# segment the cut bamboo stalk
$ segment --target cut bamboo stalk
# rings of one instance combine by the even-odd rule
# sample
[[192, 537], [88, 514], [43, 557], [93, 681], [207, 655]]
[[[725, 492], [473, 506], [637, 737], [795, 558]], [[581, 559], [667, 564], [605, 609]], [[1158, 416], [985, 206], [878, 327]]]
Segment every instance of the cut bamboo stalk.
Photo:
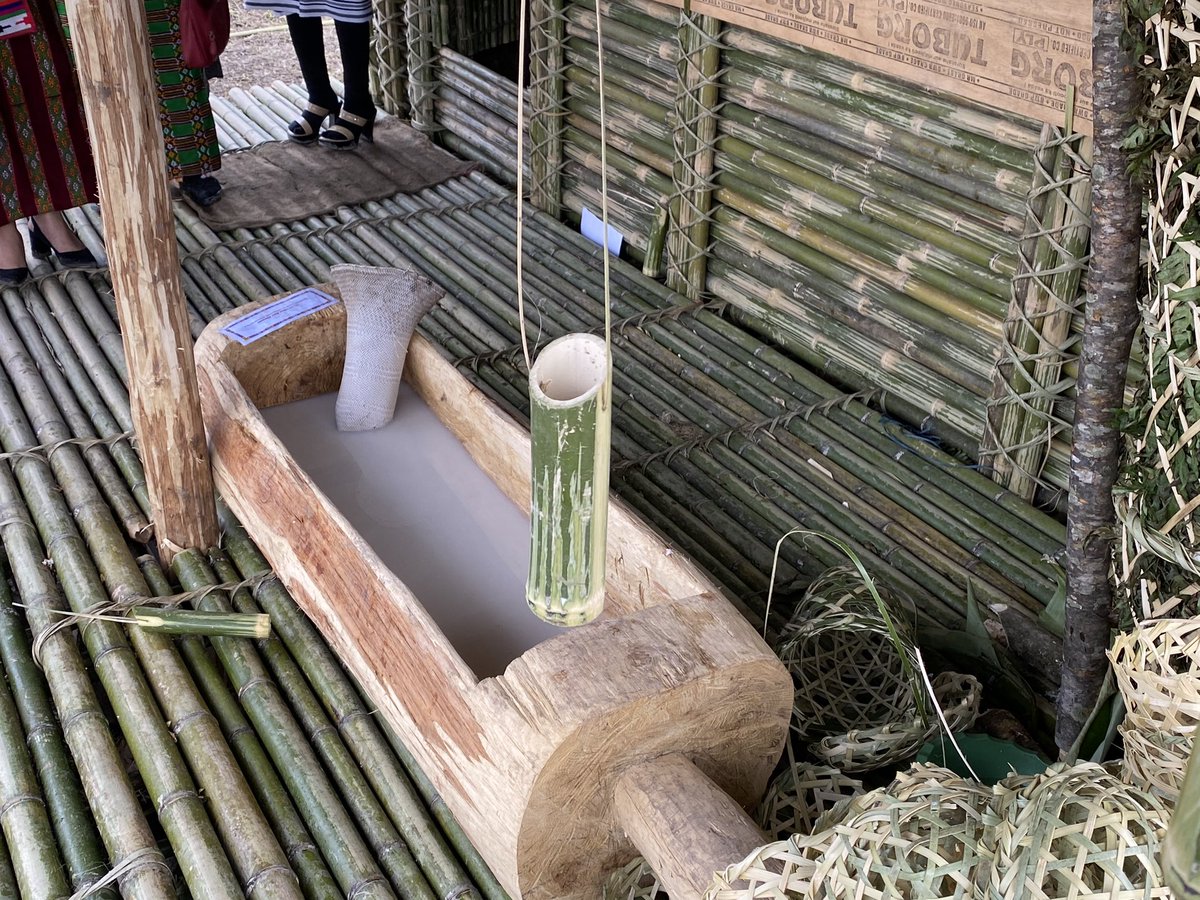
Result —
[[[278, 581], [273, 580], [260, 586], [257, 605], [250, 591], [243, 589], [233, 593], [232, 602], [243, 613], [257, 612], [260, 605], [289, 622], [291, 636], [300, 644], [283, 649], [284, 636], [276, 631], [281, 643], [273, 658], [280, 665], [288, 668], [289, 680], [299, 680], [299, 669], [335, 724], [341, 739], [353, 754], [385, 811], [404, 839], [438, 897], [457, 896], [466, 899], [476, 897], [469, 877], [444, 841], [401, 766], [361, 702], [329, 648]], [[219, 551], [209, 555], [219, 578], [235, 579], [240, 576], [232, 561]], [[261, 557], [251, 545], [243, 550], [243, 561]], [[230, 541], [226, 525], [226, 541]]]
[[[93, 417], [84, 411], [78, 396], [67, 381], [64, 372], [75, 360], [60, 361], [53, 357], [29, 311], [12, 291], [2, 293], [8, 315], [0, 315], [0, 350], [8, 368], [24, 365], [35, 366], [68, 425], [70, 438], [83, 441], [95, 440], [98, 435], [92, 425]], [[85, 447], [82, 453], [106, 499], [126, 534], [135, 541], [147, 542], [153, 529], [147, 518], [149, 498], [145, 488], [144, 471], [127, 441], [121, 440], [109, 448], [102, 446]], [[81, 386], [84, 400], [97, 401], [89, 383]], [[39, 435], [43, 443], [52, 443], [63, 438]], [[98, 436], [108, 439], [122, 433], [114, 429]], [[103, 420], [109, 418], [94, 404], [91, 409]]]
[[532, 611], [542, 620], [559, 625], [574, 626], [593, 621], [603, 610], [604, 594], [612, 398], [609, 377], [611, 363], [602, 338], [584, 334], [564, 336], [546, 345], [534, 363], [529, 376], [531, 412], [531, 550], [526, 599]]
[[[256, 732], [243, 713], [236, 696], [229, 688], [203, 641], [198, 638], [187, 638], [179, 642], [181, 650], [249, 781], [262, 808], [270, 820], [287, 858], [295, 871], [306, 896], [311, 897], [333, 896], [339, 890], [311, 836], [268, 757]], [[139, 561], [152, 590], [160, 597], [176, 593], [153, 558], [143, 557]]]

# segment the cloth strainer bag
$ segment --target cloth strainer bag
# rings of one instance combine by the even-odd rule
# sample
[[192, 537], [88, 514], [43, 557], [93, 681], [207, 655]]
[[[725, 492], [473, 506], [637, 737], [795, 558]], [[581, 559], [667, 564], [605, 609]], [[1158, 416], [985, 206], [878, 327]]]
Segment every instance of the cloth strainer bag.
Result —
[[411, 269], [349, 265], [336, 265], [330, 270], [346, 307], [347, 329], [346, 355], [341, 384], [336, 403], [336, 423], [339, 431], [362, 431], [376, 429], [388, 423], [394, 415], [400, 381], [409, 343], [418, 322], [445, 294], [441, 288]]

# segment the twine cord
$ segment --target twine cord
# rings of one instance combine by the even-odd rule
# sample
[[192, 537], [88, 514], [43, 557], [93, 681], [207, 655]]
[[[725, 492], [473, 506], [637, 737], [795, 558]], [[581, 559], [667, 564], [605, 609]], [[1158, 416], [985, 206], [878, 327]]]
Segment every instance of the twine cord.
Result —
[[153, 847], [144, 847], [127, 856], [100, 879], [81, 888], [70, 896], [67, 900], [85, 900], [98, 894], [114, 884], [145, 862], [150, 862], [155, 865], [167, 868], [160, 851]]
[[[228, 582], [167, 596], [145, 596], [127, 593], [99, 603], [80, 611], [40, 608], [42, 610], [60, 618], [52, 624], [41, 630], [34, 640], [32, 648], [32, 657], [38, 666], [44, 668], [42, 656], [46, 643], [58, 633], [76, 625], [100, 621], [130, 625], [138, 624], [138, 620], [126, 614], [134, 608], [143, 606], [166, 610], [175, 609], [185, 604], [195, 605], [211, 594], [218, 591], [231, 593], [248, 588], [256, 595], [259, 588], [268, 581], [276, 577], [274, 572], [267, 571], [237, 582]], [[28, 609], [34, 608], [17, 602], [16, 607]]]

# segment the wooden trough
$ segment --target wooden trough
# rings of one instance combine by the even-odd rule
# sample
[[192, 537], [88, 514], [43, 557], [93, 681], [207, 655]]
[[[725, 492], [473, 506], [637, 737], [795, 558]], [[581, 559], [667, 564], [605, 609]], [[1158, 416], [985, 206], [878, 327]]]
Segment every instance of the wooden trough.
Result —
[[[257, 307], [235, 310], [210, 325], [196, 346], [197, 370], [218, 487], [287, 586], [416, 757], [477, 848], [514, 899], [599, 898], [607, 873], [639, 851], [650, 861], [675, 900], [701, 896], [714, 871], [737, 861], [765, 840], [741, 808], [757, 800], [782, 749], [792, 702], [791, 679], [774, 654], [705, 576], [614, 498], [610, 511], [605, 615], [592, 624], [557, 633], [515, 656], [500, 675], [479, 679], [423, 603], [301, 467], [259, 410], [336, 391], [345, 352], [345, 313], [339, 302], [242, 347], [220, 330]], [[410, 345], [404, 379], [469, 452], [485, 475], [527, 514], [530, 466], [528, 434], [469, 383], [419, 335]], [[486, 602], [524, 607], [523, 595], [489, 597]]]

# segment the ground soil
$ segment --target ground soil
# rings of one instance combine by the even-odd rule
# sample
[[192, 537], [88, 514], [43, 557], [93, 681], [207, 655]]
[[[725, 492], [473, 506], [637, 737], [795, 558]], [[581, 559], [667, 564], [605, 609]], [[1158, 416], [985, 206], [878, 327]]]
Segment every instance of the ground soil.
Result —
[[[218, 96], [227, 96], [233, 88], [247, 89], [256, 84], [269, 85], [276, 80], [297, 84], [301, 83], [298, 66], [288, 35], [284, 18], [271, 13], [245, 10], [240, 0], [230, 0], [231, 32], [229, 44], [221, 58], [224, 77], [211, 82], [211, 91]], [[326, 56], [331, 76], [339, 80], [343, 74], [332, 20], [325, 19]]]

